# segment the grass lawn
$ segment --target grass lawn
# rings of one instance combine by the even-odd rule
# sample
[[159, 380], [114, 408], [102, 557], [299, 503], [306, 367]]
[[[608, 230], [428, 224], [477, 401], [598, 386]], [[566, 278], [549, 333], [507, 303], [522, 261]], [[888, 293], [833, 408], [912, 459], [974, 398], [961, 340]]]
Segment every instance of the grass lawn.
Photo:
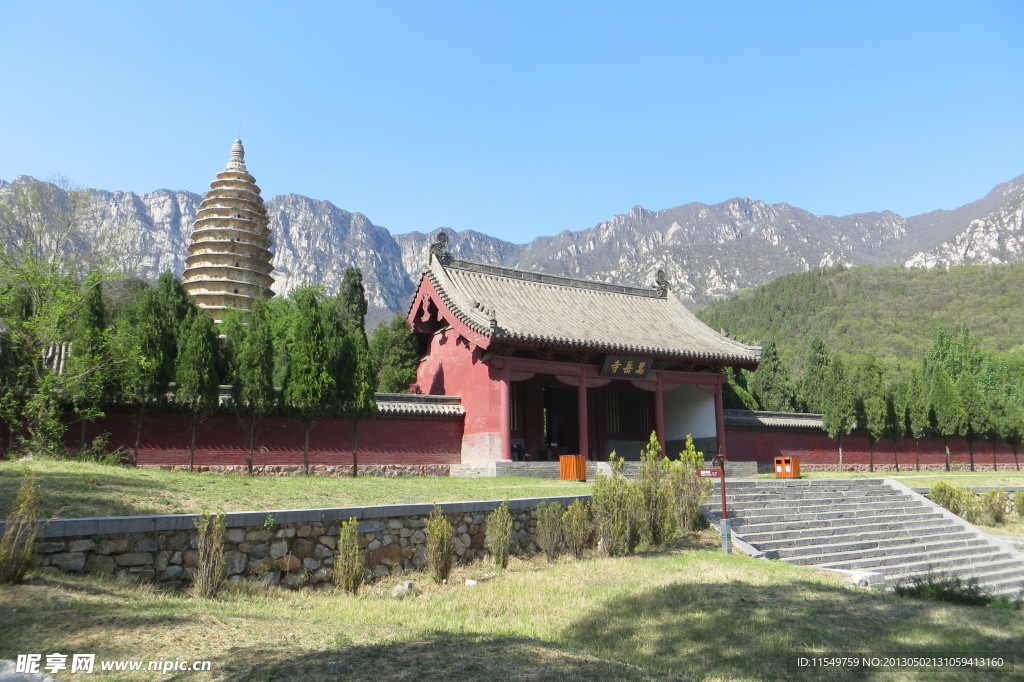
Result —
[[[1019, 611], [920, 602], [851, 587], [833, 577], [802, 567], [720, 554], [714, 532], [689, 535], [673, 550], [617, 559], [560, 560], [556, 564], [513, 558], [508, 571], [498, 575], [489, 563], [458, 567], [448, 585], [434, 586], [422, 572], [409, 576], [423, 592], [399, 601], [388, 596], [398, 578], [365, 587], [358, 597], [332, 592], [307, 592], [251, 587], [205, 601], [144, 586], [71, 577], [50, 577], [0, 591], [0, 658], [14, 659], [19, 653], [93, 653], [98, 660], [180, 658], [212, 661], [212, 673], [182, 674], [165, 679], [270, 680], [604, 680], [983, 679], [1020, 679], [1024, 659], [1013, 673], [942, 672], [940, 677], [906, 669], [891, 673], [803, 672], [795, 667], [796, 656], [935, 654], [1007, 655], [1024, 651], [1024, 619]], [[98, 673], [69, 679], [125, 679], [125, 673], [106, 677]], [[468, 577], [480, 581], [475, 587], [464, 585]], [[151, 671], [133, 679], [155, 679]]]
[[202, 510], [245, 511], [363, 506], [383, 504], [507, 499], [582, 494], [590, 493], [590, 484], [527, 478], [493, 478], [471, 479], [428, 477], [382, 478], [378, 477], [264, 476], [181, 472], [54, 460], [39, 459], [28, 462], [0, 462], [0, 518], [5, 518], [13, 503], [25, 466], [36, 472], [45, 515], [66, 518], [159, 514], [196, 513]]

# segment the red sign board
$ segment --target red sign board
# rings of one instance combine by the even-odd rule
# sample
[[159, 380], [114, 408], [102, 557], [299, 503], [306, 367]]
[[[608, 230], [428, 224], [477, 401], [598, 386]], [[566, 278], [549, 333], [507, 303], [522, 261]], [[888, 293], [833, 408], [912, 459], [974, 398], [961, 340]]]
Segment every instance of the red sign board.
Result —
[[696, 470], [697, 476], [700, 477], [723, 477], [723, 469], [719, 468], [714, 469], [700, 469]]

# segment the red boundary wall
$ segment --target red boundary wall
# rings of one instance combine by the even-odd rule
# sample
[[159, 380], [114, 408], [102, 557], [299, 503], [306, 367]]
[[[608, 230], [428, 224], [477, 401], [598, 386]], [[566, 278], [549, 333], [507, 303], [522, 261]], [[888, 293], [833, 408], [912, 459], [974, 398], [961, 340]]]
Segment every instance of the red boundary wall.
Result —
[[[726, 431], [730, 459], [738, 461], [757, 461], [763, 470], [770, 471], [776, 457], [799, 457], [802, 470], [839, 469], [839, 444], [823, 432], [810, 430], [758, 429], [732, 429]], [[906, 438], [898, 442], [894, 453], [892, 441], [884, 440], [876, 443], [873, 461], [875, 470], [895, 470], [897, 462], [900, 470], [918, 468], [945, 469], [945, 446], [941, 440], [928, 438], [918, 441]], [[1003, 444], [995, 446], [986, 441], [976, 441], [973, 448], [975, 469], [1015, 469], [1019, 468], [1018, 460], [1024, 460], [1024, 451], [1019, 452], [1016, 460], [1011, 446]], [[843, 454], [843, 470], [868, 470], [872, 460], [868, 441], [861, 436], [850, 435], [842, 438]], [[950, 443], [951, 467], [968, 469], [971, 463], [967, 440], [957, 439]]]
[[[452, 464], [461, 462], [462, 418], [383, 417], [359, 422], [358, 455], [360, 465], [395, 464]], [[138, 465], [185, 466], [189, 464], [190, 427], [188, 414], [183, 413], [159, 413], [146, 415], [143, 424]], [[196, 466], [245, 466], [248, 452], [247, 435], [237, 417], [229, 414], [215, 414], [200, 424], [197, 430]], [[302, 421], [293, 418], [269, 417], [262, 420], [253, 459], [254, 466], [303, 465], [303, 435]], [[309, 464], [314, 465], [341, 466], [352, 465], [351, 421], [333, 418], [318, 421], [311, 430]], [[111, 445], [133, 450], [135, 435], [133, 416], [127, 413], [110, 413], [106, 418], [88, 426], [87, 438], [106, 431], [110, 434]], [[68, 433], [69, 444], [76, 445], [80, 433], [77, 426], [72, 426]]]

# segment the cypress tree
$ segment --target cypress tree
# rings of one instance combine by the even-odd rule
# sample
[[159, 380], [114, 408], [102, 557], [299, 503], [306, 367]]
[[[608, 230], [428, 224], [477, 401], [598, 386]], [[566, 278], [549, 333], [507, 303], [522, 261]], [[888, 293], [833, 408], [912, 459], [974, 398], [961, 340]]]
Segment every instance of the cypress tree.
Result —
[[908, 388], [907, 409], [909, 430], [915, 441], [915, 470], [920, 470], [920, 439], [925, 437], [929, 434], [931, 427], [929, 401], [929, 396], [923, 373], [919, 370], [914, 370], [911, 374]]
[[301, 418], [304, 435], [303, 458], [304, 474], [309, 474], [309, 434], [316, 421], [330, 412], [335, 389], [335, 380], [330, 373], [331, 355], [321, 313], [321, 301], [318, 289], [308, 286], [295, 289], [291, 295], [294, 305], [294, 313], [292, 329], [292, 341], [289, 347], [287, 382], [283, 388], [284, 405]]
[[273, 337], [269, 317], [268, 305], [264, 299], [256, 299], [252, 303], [248, 318], [248, 327], [236, 348], [234, 380], [234, 408], [246, 432], [248, 445], [247, 464], [248, 472], [252, 474], [254, 447], [262, 418], [272, 410], [276, 402], [276, 394], [273, 381], [274, 361]]
[[177, 360], [176, 369], [177, 387], [175, 393], [175, 401], [187, 407], [190, 413], [190, 435], [189, 472], [194, 469], [197, 426], [217, 407], [219, 385], [216, 373], [215, 357], [216, 337], [214, 333], [212, 319], [206, 314], [193, 315], [183, 338], [182, 351]]
[[137, 463], [139, 446], [147, 407], [162, 397], [167, 389], [167, 380], [162, 371], [166, 364], [166, 351], [165, 334], [167, 327], [160, 304], [159, 295], [155, 289], [147, 288], [139, 293], [127, 306], [115, 332], [113, 348], [116, 388], [121, 400], [133, 406], [134, 412], [135, 439], [133, 450], [133, 463]]
[[786, 412], [792, 411], [796, 405], [795, 391], [789, 370], [780, 357], [776, 345], [773, 341], [768, 341], [763, 344], [761, 360], [757, 370], [752, 373], [748, 384], [750, 393], [763, 409], [771, 411]]
[[829, 370], [826, 383], [831, 389], [821, 398], [824, 402], [822, 412], [823, 427], [830, 438], [837, 440], [839, 449], [839, 467], [843, 467], [842, 437], [849, 434], [855, 425], [856, 416], [854, 400], [851, 387], [842, 362], [838, 357], [826, 358], [826, 366]]
[[802, 379], [800, 383], [799, 400], [805, 412], [823, 413], [828, 397], [833, 391], [830, 364], [831, 357], [828, 349], [821, 337], [814, 337], [810, 344], [805, 361]]
[[960, 397], [944, 366], [939, 364], [933, 370], [929, 400], [929, 414], [932, 430], [944, 443], [946, 459], [945, 466], [947, 472], [951, 469], [950, 463], [951, 457], [949, 443], [954, 438], [963, 435], [967, 420], [967, 416], [961, 402]]
[[966, 418], [963, 434], [967, 441], [969, 450], [970, 470], [975, 472], [974, 447], [975, 440], [989, 438], [992, 434], [992, 416], [990, 412], [988, 403], [983, 395], [973, 374], [969, 372], [963, 372], [956, 382], [956, 389], [959, 394]]
[[409, 386], [416, 381], [416, 369], [419, 355], [416, 339], [410, 330], [404, 315], [398, 314], [388, 323], [381, 322], [374, 330], [369, 341], [369, 352], [372, 374], [377, 379], [378, 388], [381, 392], [400, 393], [406, 392]]

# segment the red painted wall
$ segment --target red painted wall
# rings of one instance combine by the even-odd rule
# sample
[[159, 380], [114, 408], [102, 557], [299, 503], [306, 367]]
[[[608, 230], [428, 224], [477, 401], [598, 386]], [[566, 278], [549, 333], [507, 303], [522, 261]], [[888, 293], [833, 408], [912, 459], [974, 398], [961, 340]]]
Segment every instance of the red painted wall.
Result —
[[[448, 464], [461, 462], [462, 418], [438, 419], [388, 418], [360, 421], [359, 426], [359, 464]], [[144, 422], [138, 464], [143, 465], [187, 465], [189, 460], [190, 428], [187, 414], [165, 413], [147, 415]], [[234, 415], [217, 413], [199, 425], [195, 465], [245, 465], [248, 450], [247, 435]], [[254, 465], [301, 465], [303, 461], [303, 429], [300, 420], [275, 417], [263, 420], [254, 455]], [[352, 456], [349, 420], [325, 419], [315, 424], [310, 433], [310, 465], [352, 465]], [[127, 413], [112, 413], [89, 428], [89, 437], [105, 431], [111, 434], [111, 445], [133, 450], [135, 433], [132, 415]], [[78, 429], [73, 427], [67, 436], [77, 446]]]
[[500, 371], [482, 362], [484, 350], [478, 347], [471, 350], [464, 339], [460, 340], [456, 331], [449, 329], [431, 336], [429, 355], [418, 365], [417, 382], [423, 393], [438, 395], [461, 396], [465, 412], [462, 450], [464, 463], [501, 460]]
[[[802, 469], [833, 469], [839, 467], [839, 444], [822, 432], [799, 430], [788, 431], [782, 430], [726, 429], [730, 459], [741, 461], [756, 461], [769, 467], [773, 466], [775, 457], [799, 457]], [[917, 449], [914, 439], [903, 439], [897, 445], [895, 458], [891, 441], [881, 441], [875, 445], [874, 468], [885, 470], [894, 469], [897, 457], [900, 470], [917, 467]], [[974, 442], [974, 460], [976, 469], [992, 469], [995, 461], [999, 468], [1017, 469], [1012, 448], [1006, 445], [994, 446], [987, 442]], [[855, 470], [869, 469], [871, 459], [869, 443], [862, 437], [850, 435], [843, 438], [843, 467]], [[932, 469], [945, 467], [945, 447], [940, 439], [921, 439], [920, 444], [920, 467]], [[950, 443], [951, 461], [958, 468], [968, 468], [970, 460], [968, 444], [965, 440], [959, 439]], [[1019, 458], [1024, 460], [1024, 452], [1019, 452]]]

